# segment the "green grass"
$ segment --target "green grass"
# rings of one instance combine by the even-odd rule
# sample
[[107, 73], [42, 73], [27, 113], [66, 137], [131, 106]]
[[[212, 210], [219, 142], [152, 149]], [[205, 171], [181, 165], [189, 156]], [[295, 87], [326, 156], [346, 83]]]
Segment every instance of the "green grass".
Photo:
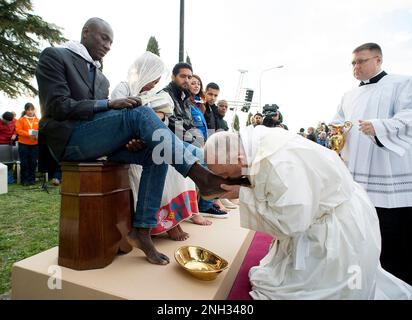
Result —
[[26, 187], [18, 185], [9, 185], [8, 193], [0, 195], [0, 294], [9, 292], [11, 288], [11, 271], [13, 263], [21, 260], [58, 245], [58, 230], [60, 203], [59, 188], [53, 187], [49, 188], [50, 195], [42, 190], [39, 183], [34, 186]]

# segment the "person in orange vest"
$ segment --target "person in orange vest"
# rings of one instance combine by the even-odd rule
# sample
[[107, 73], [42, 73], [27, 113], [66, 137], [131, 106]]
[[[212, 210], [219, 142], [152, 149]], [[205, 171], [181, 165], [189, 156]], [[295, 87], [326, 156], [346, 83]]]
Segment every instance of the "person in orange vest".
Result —
[[31, 103], [26, 103], [22, 116], [16, 123], [16, 131], [18, 135], [18, 147], [21, 166], [21, 184], [26, 186], [35, 184], [35, 175], [38, 157], [38, 136], [39, 122], [35, 112], [35, 106]]

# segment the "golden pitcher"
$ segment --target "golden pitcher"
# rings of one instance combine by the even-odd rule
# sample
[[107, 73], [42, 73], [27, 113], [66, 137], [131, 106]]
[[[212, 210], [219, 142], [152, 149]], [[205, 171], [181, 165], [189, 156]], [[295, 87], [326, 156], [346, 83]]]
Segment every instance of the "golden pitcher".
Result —
[[346, 141], [346, 135], [351, 129], [353, 125], [351, 121], [345, 121], [344, 124], [331, 124], [332, 129], [334, 132], [331, 137], [330, 140], [330, 148], [336, 152], [341, 158], [340, 153], [344, 146]]

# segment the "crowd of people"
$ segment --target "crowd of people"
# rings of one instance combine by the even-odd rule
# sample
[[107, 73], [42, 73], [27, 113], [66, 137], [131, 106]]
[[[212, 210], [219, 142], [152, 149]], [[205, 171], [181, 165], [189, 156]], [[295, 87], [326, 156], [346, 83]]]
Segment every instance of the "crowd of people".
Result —
[[[159, 86], [168, 75], [167, 68], [161, 58], [149, 52], [139, 55], [131, 65], [124, 81], [116, 85], [109, 96], [109, 81], [102, 73], [101, 62], [113, 44], [113, 31], [107, 21], [92, 17], [83, 27], [80, 42], [70, 41], [61, 47], [46, 48], [41, 54], [36, 71], [42, 117], [38, 123], [32, 107], [27, 108], [15, 131], [23, 150], [21, 155], [34, 160], [37, 141], [34, 132], [39, 129], [47, 148], [40, 148], [57, 161], [95, 161], [105, 156], [110, 161], [130, 164], [129, 178], [135, 205], [131, 230], [127, 238], [130, 244], [142, 250], [150, 263], [164, 265], [170, 262], [169, 258], [155, 248], [151, 238], [154, 234], [167, 233], [172, 240], [183, 241], [190, 237], [182, 228], [181, 222], [187, 220], [202, 226], [212, 225], [208, 218], [226, 218], [229, 210], [240, 204], [241, 226], [273, 235], [274, 241], [266, 257], [249, 274], [252, 287], [251, 296], [256, 299], [363, 299], [386, 298], [404, 299], [412, 297], [411, 279], [409, 230], [411, 226], [412, 193], [407, 186], [412, 175], [410, 126], [412, 122], [411, 79], [386, 75], [381, 69], [382, 51], [374, 44], [366, 44], [354, 50], [352, 63], [355, 78], [362, 80], [361, 85], [343, 99], [335, 120], [359, 122], [359, 130], [352, 130], [342, 154], [344, 162], [333, 151], [328, 150], [331, 131], [325, 123], [300, 131], [298, 135], [291, 133], [276, 105], [252, 116], [248, 127], [239, 134], [230, 132], [225, 117], [228, 107], [227, 101], [219, 100], [220, 86], [212, 81], [205, 86], [190, 64], [179, 62], [172, 69], [171, 81], [165, 86]], [[388, 90], [385, 96], [396, 101], [386, 101], [384, 113], [377, 112], [381, 105], [372, 105], [370, 113], [356, 114], [350, 109], [364, 110], [367, 104], [382, 100], [364, 98], [378, 94], [381, 90]], [[356, 265], [363, 271], [355, 290], [350, 283], [352, 276], [349, 269]], [[362, 152], [369, 152], [369, 162], [359, 160], [357, 144], [364, 145]], [[372, 114], [395, 114], [394, 118], [373, 120]], [[361, 106], [350, 105], [361, 98], [366, 99]], [[5, 125], [13, 120], [6, 115]], [[383, 168], [378, 162], [386, 158]], [[396, 99], [391, 91], [400, 95]]]
[[[18, 151], [21, 172], [21, 185], [26, 186], [31, 186], [36, 184], [36, 175], [38, 167], [39, 150], [38, 145], [39, 120], [36, 114], [35, 106], [31, 103], [26, 103], [19, 119], [16, 118], [16, 113], [8, 111], [4, 112], [0, 121], [0, 145], [6, 145], [11, 148], [16, 147]], [[12, 184], [16, 182], [16, 168], [15, 163], [8, 163], [8, 184]], [[61, 171], [58, 169], [53, 172], [52, 185], [57, 186], [61, 184]]]
[[298, 134], [306, 138], [327, 148], [330, 148], [330, 141], [331, 137], [335, 134], [333, 128], [331, 128], [323, 122], [320, 122], [316, 128], [312, 127], [308, 127], [307, 129], [301, 128], [297, 134]]
[[[329, 149], [332, 147], [330, 141], [333, 135], [336, 134], [335, 129], [324, 122], [319, 122], [318, 127], [308, 127], [305, 131], [305, 128], [301, 128], [297, 134]], [[268, 127], [277, 127], [282, 128], [288, 130], [287, 125], [283, 123], [283, 118], [282, 114], [278, 110], [272, 114], [264, 116], [263, 114], [259, 112], [251, 116], [247, 124], [254, 126], [262, 125]]]

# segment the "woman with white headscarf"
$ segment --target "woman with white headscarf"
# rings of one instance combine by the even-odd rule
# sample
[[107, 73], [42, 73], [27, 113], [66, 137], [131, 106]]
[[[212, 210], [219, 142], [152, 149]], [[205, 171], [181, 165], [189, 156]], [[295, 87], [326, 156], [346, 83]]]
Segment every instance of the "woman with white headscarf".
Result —
[[[157, 214], [158, 225], [150, 231], [154, 235], [167, 232], [170, 238], [174, 240], [181, 241], [186, 240], [189, 235], [183, 231], [179, 223], [191, 218], [194, 223], [202, 225], [209, 225], [212, 223], [200, 216], [197, 204], [197, 196], [195, 184], [190, 178], [183, 178], [173, 167], [169, 166], [164, 188], [161, 205]], [[157, 93], [156, 88], [161, 79], [166, 77], [168, 72], [162, 60], [156, 55], [150, 52], [145, 52], [131, 66], [128, 73], [127, 82], [120, 82], [111, 94], [111, 99], [117, 99], [129, 96], [139, 96], [142, 100], [142, 104], [150, 104], [162, 120], [167, 121], [167, 117], [173, 113], [173, 102], [168, 94]], [[140, 179], [142, 172], [142, 166], [131, 164], [129, 171], [129, 179], [134, 198], [138, 200], [139, 186]]]

